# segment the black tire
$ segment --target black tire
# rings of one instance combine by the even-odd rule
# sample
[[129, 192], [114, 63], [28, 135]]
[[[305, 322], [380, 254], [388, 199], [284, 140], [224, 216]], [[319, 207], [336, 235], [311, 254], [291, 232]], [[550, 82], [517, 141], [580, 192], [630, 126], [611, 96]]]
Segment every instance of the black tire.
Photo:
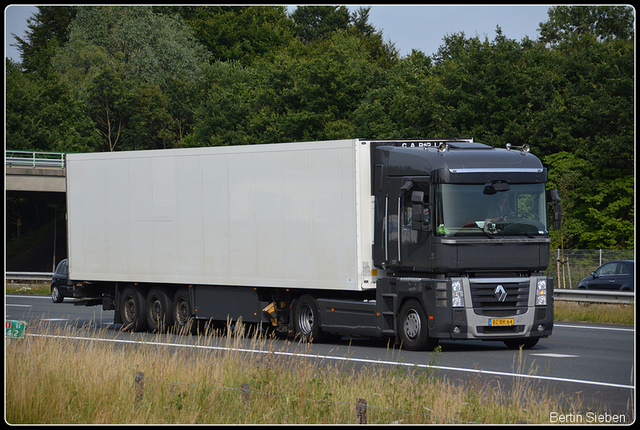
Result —
[[503, 341], [506, 346], [511, 349], [518, 349], [522, 346], [523, 349], [529, 349], [535, 346], [538, 342], [540, 338], [530, 338], [526, 339], [512, 339]]
[[146, 318], [148, 330], [154, 332], [163, 332], [173, 326], [173, 304], [171, 298], [163, 288], [153, 287], [146, 296]]
[[132, 286], [124, 289], [121, 299], [120, 313], [124, 331], [125, 330], [138, 331], [144, 331], [147, 329], [146, 314], [146, 303], [144, 295], [138, 288]]
[[194, 318], [194, 314], [190, 300], [188, 290], [183, 288], [178, 290], [174, 296], [172, 306], [172, 312], [173, 326], [178, 334], [191, 334], [195, 333], [197, 326]]
[[426, 313], [418, 301], [414, 299], [410, 299], [403, 304], [399, 313], [398, 320], [398, 334], [403, 347], [408, 350], [414, 351], [431, 350], [437, 346], [439, 340], [430, 338], [428, 334], [428, 321]]
[[59, 289], [57, 285], [53, 284], [52, 283], [51, 290], [51, 297], [53, 302], [55, 303], [59, 303], [63, 302], [64, 298]]
[[295, 303], [293, 309], [293, 319], [295, 335], [297, 338], [305, 342], [321, 342], [324, 336], [320, 328], [319, 313], [317, 304], [314, 298], [308, 295], [302, 295]]

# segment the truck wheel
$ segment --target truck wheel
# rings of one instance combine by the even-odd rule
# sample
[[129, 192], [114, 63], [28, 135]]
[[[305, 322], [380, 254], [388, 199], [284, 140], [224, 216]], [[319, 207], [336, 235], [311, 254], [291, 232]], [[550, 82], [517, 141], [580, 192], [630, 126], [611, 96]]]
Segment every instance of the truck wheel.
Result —
[[145, 298], [139, 289], [134, 287], [128, 287], [124, 289], [121, 300], [120, 312], [124, 331], [125, 330], [140, 331], [146, 331], [145, 302]]
[[530, 339], [512, 339], [503, 341], [508, 348], [513, 349], [518, 349], [522, 346], [523, 349], [529, 349], [538, 344], [539, 338], [532, 338], [534, 339], [528, 338]]
[[146, 300], [146, 318], [148, 329], [153, 332], [158, 332], [165, 331], [173, 325], [173, 318], [172, 301], [171, 299], [164, 289], [155, 287], [148, 292]]
[[404, 303], [400, 311], [398, 321], [398, 331], [400, 339], [405, 349], [414, 351], [417, 350], [430, 350], [437, 346], [437, 339], [432, 339], [428, 337], [427, 315], [418, 301], [413, 298]]
[[296, 336], [299, 336], [302, 341], [307, 342], [314, 341], [321, 342], [322, 334], [319, 324], [319, 313], [316, 302], [310, 295], [304, 295], [295, 302], [293, 310], [293, 320]]
[[195, 321], [193, 315], [193, 311], [190, 303], [188, 289], [181, 289], [176, 292], [173, 301], [172, 315], [175, 329], [178, 334], [192, 334], [195, 330]]

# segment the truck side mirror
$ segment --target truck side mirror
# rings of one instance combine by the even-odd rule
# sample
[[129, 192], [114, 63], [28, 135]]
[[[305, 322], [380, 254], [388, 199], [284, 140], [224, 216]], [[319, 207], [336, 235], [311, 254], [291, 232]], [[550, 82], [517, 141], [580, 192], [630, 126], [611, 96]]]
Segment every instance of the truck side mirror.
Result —
[[413, 191], [411, 196], [412, 206], [412, 229], [421, 231], [422, 230], [429, 230], [429, 222], [428, 215], [425, 219], [424, 210], [424, 191]]

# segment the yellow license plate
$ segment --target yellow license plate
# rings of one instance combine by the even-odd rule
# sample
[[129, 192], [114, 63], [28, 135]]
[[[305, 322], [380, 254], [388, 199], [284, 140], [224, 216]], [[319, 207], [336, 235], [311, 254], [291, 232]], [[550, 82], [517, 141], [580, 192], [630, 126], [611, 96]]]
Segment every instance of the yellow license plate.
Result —
[[491, 326], [496, 326], [513, 325], [514, 323], [514, 319], [512, 318], [502, 318], [500, 319], [490, 319], [489, 324]]

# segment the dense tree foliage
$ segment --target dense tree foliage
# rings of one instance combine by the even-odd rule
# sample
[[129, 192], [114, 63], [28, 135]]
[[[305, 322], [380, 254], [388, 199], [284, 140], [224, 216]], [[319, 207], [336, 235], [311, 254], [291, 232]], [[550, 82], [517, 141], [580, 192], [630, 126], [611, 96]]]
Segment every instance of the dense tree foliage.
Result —
[[286, 16], [286, 10], [285, 6], [267, 7], [214, 6], [184, 7], [180, 6], [160, 6], [152, 8], [156, 12], [167, 15], [180, 15], [193, 31], [195, 37], [211, 54], [212, 59], [216, 61], [236, 61], [246, 66], [263, 57], [278, 48], [289, 44], [294, 37], [293, 22]]
[[440, 137], [467, 136], [497, 146], [528, 143], [550, 169], [550, 188], [558, 188], [563, 199], [564, 229], [553, 237], [553, 246], [585, 248], [634, 248], [634, 20], [632, 8], [623, 6], [550, 7], [548, 21], [540, 23], [540, 40], [510, 40], [497, 28], [493, 40], [456, 33], [445, 36], [438, 52], [432, 56], [416, 51], [401, 59], [396, 48], [368, 23], [368, 7], [351, 13], [343, 6], [302, 6], [289, 11], [284, 7], [199, 6], [117, 7], [67, 7], [43, 6], [29, 22], [26, 38], [17, 40], [23, 63], [6, 62], [6, 145], [12, 149], [75, 151], [102, 151], [279, 142], [364, 137]]
[[634, 16], [632, 8], [624, 6], [604, 6], [582, 7], [559, 6], [549, 9], [549, 20], [540, 24], [540, 35], [541, 41], [553, 45], [558, 45], [564, 43], [571, 43], [586, 36], [595, 36], [599, 41], [624, 40], [631, 40], [634, 35]]
[[68, 42], [68, 29], [76, 14], [76, 8], [65, 6], [40, 6], [37, 13], [27, 20], [28, 36], [26, 40], [16, 36], [17, 46], [21, 53], [23, 71], [27, 73], [37, 73], [46, 78], [52, 71], [51, 59], [56, 49]]

